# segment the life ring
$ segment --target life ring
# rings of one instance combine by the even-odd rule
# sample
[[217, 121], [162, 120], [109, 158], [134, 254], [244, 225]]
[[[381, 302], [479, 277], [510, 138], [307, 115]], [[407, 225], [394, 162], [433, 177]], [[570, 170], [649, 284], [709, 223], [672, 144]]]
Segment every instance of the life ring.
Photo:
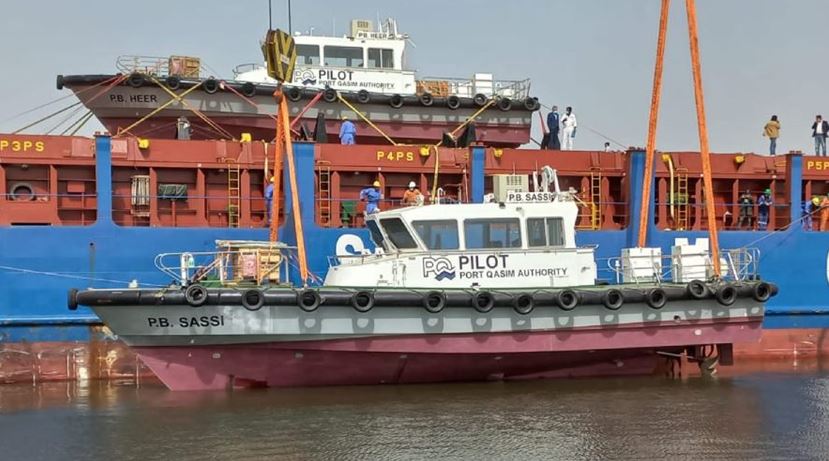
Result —
[[489, 292], [484, 291], [480, 291], [473, 294], [471, 301], [473, 306], [475, 310], [481, 313], [488, 313], [494, 308], [495, 304], [495, 300], [493, 295]]
[[446, 104], [449, 109], [454, 110], [458, 109], [460, 106], [460, 98], [456, 95], [450, 95], [446, 100]]
[[689, 296], [693, 299], [699, 300], [704, 299], [708, 296], [709, 292], [708, 288], [702, 281], [698, 280], [693, 280], [687, 284], [686, 290]]
[[193, 307], [198, 307], [204, 305], [207, 300], [208, 296], [207, 289], [203, 285], [197, 284], [192, 284], [187, 287], [184, 294], [186, 302]]
[[36, 195], [34, 191], [34, 188], [31, 184], [23, 182], [19, 182], [12, 185], [8, 195], [11, 201], [30, 201], [35, 200]]
[[754, 286], [753, 291], [753, 297], [756, 301], [761, 302], [765, 302], [769, 300], [772, 294], [772, 288], [770, 284], [766, 282], [760, 282]]
[[167, 87], [172, 90], [177, 90], [179, 89], [181, 84], [181, 79], [177, 76], [173, 75], [166, 77], [165, 82]]
[[312, 289], [305, 289], [297, 293], [297, 304], [303, 311], [308, 312], [312, 312], [316, 310], [319, 306], [321, 302], [321, 298], [318, 292]]
[[286, 91], [287, 98], [291, 101], [295, 102], [300, 100], [302, 96], [302, 92], [300, 88], [296, 87], [288, 87]]
[[513, 309], [518, 313], [524, 315], [531, 313], [534, 308], [534, 300], [532, 296], [528, 294], [524, 293], [519, 295], [513, 299]]
[[725, 306], [729, 306], [735, 303], [737, 299], [738, 293], [736, 288], [732, 285], [728, 284], [724, 284], [717, 289], [715, 293], [716, 298], [719, 303]]
[[264, 295], [261, 290], [255, 289], [249, 289], [243, 292], [241, 301], [243, 306], [246, 309], [250, 311], [258, 311], [264, 304]]
[[246, 82], [242, 85], [241, 89], [243, 95], [247, 97], [252, 97], [256, 95], [256, 86], [254, 83], [250, 82]]
[[389, 103], [392, 108], [399, 108], [403, 106], [403, 97], [399, 94], [394, 94], [389, 98]]
[[602, 294], [602, 303], [607, 309], [615, 311], [621, 308], [624, 303], [624, 297], [621, 291], [617, 289], [610, 289]]
[[335, 102], [337, 99], [337, 95], [336, 91], [330, 88], [326, 88], [323, 93], [323, 98], [325, 102], [331, 103]]
[[423, 304], [427, 311], [431, 313], [438, 313], [442, 311], [445, 306], [446, 302], [446, 298], [445, 294], [439, 291], [430, 291], [423, 299]]
[[351, 296], [351, 305], [359, 312], [363, 313], [367, 312], [372, 309], [375, 303], [375, 298], [373, 293], [369, 291], [360, 291]]
[[648, 290], [645, 295], [645, 301], [647, 305], [653, 309], [657, 310], [661, 309], [666, 305], [667, 301], [667, 294], [664, 289], [658, 287]]
[[512, 107], [512, 103], [511, 99], [506, 97], [503, 97], [499, 99], [497, 103], [497, 107], [502, 111], [509, 111]]
[[357, 92], [357, 101], [362, 104], [366, 104], [370, 102], [371, 98], [370, 94], [367, 90], [363, 89]]
[[473, 100], [474, 104], [479, 107], [483, 107], [486, 103], [488, 99], [484, 94], [478, 93], [474, 95]]
[[426, 93], [422, 93], [419, 97], [420, 104], [426, 107], [432, 106], [434, 102], [434, 98], [431, 93], [425, 92]]
[[203, 90], [208, 94], [213, 94], [217, 92], [219, 88], [219, 82], [215, 79], [211, 77], [204, 81], [203, 86]]
[[532, 112], [538, 110], [540, 107], [540, 105], [537, 99], [537, 98], [532, 97], [528, 97], [524, 99], [523, 104], [525, 109]]
[[131, 87], [136, 88], [142, 87], [145, 83], [145, 79], [143, 75], [139, 73], [132, 73], [128, 78], [127, 82]]
[[574, 291], [569, 289], [565, 289], [557, 293], [555, 298], [557, 304], [561, 309], [566, 311], [570, 311], [576, 308], [578, 304], [579, 300], [578, 294]]

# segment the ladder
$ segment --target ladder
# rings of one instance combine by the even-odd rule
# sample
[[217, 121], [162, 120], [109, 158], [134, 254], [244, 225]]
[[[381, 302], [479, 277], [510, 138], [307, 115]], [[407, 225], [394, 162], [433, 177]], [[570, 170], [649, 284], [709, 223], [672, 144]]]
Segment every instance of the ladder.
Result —
[[239, 221], [241, 200], [240, 185], [240, 167], [237, 160], [228, 158], [224, 160], [227, 164], [228, 190], [227, 194], [228, 200], [228, 227], [235, 228], [239, 228]]
[[590, 171], [590, 192], [589, 203], [591, 207], [591, 220], [590, 225], [592, 230], [597, 230], [601, 228], [602, 218], [602, 172], [600, 168], [593, 167]]
[[683, 231], [688, 229], [689, 225], [690, 201], [688, 191], [688, 180], [687, 171], [683, 168], [677, 168], [676, 173], [676, 188], [674, 196], [675, 216], [675, 230]]
[[331, 207], [332, 203], [330, 179], [331, 179], [331, 171], [330, 164], [320, 164], [318, 167], [318, 192], [317, 196], [318, 200], [319, 220], [319, 224], [322, 226], [329, 226], [331, 222]]

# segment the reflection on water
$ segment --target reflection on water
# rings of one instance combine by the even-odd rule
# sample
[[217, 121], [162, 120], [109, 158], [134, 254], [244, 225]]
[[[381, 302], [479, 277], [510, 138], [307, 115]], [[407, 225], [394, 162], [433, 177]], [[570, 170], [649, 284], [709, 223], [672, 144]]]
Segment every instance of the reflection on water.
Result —
[[45, 384], [37, 386], [0, 386], [0, 458], [11, 460], [67, 459], [180, 460], [229, 459], [360, 459], [660, 459], [818, 459], [829, 455], [829, 373], [816, 372], [805, 374], [758, 373], [714, 380], [645, 378], [571, 380], [504, 383], [260, 390], [239, 392], [173, 393], [159, 386], [122, 386], [99, 383], [84, 387], [73, 384]]

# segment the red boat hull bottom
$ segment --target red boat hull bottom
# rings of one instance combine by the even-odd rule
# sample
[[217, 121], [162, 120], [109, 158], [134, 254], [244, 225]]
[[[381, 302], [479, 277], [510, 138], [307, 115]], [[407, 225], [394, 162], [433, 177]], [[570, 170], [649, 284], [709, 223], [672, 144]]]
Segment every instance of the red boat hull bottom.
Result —
[[650, 374], [656, 370], [661, 358], [652, 350], [644, 349], [613, 351], [553, 352], [518, 354], [410, 354], [292, 349], [284, 349], [277, 343], [247, 346], [136, 348], [140, 358], [170, 390], [211, 390], [245, 387], [288, 387], [342, 385], [394, 384], [464, 381], [476, 381]]

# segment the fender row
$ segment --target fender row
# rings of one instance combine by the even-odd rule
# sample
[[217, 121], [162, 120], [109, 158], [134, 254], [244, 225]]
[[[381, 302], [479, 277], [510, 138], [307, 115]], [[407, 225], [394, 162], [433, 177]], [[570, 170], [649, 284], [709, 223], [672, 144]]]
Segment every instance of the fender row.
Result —
[[183, 289], [149, 290], [70, 290], [68, 296], [68, 308], [75, 311], [78, 306], [126, 306], [155, 305], [176, 306], [187, 305], [197, 308], [207, 305], [241, 306], [250, 311], [256, 311], [265, 306], [295, 306], [310, 313], [321, 307], [350, 307], [362, 313], [378, 308], [422, 307], [431, 313], [439, 313], [445, 308], [471, 308], [484, 314], [496, 308], [511, 308], [523, 315], [531, 313], [535, 307], [557, 307], [564, 311], [572, 311], [579, 306], [600, 305], [611, 311], [617, 311], [626, 304], [644, 303], [654, 310], [663, 309], [669, 302], [715, 300], [720, 306], [730, 306], [740, 298], [750, 298], [763, 304], [778, 292], [776, 285], [765, 282], [707, 283], [695, 280], [684, 286], [677, 285], [660, 287], [638, 288], [608, 285], [602, 290], [573, 288], [525, 290], [453, 290], [314, 288], [295, 289], [281, 288], [260, 289], [208, 288], [199, 284], [192, 284]]

